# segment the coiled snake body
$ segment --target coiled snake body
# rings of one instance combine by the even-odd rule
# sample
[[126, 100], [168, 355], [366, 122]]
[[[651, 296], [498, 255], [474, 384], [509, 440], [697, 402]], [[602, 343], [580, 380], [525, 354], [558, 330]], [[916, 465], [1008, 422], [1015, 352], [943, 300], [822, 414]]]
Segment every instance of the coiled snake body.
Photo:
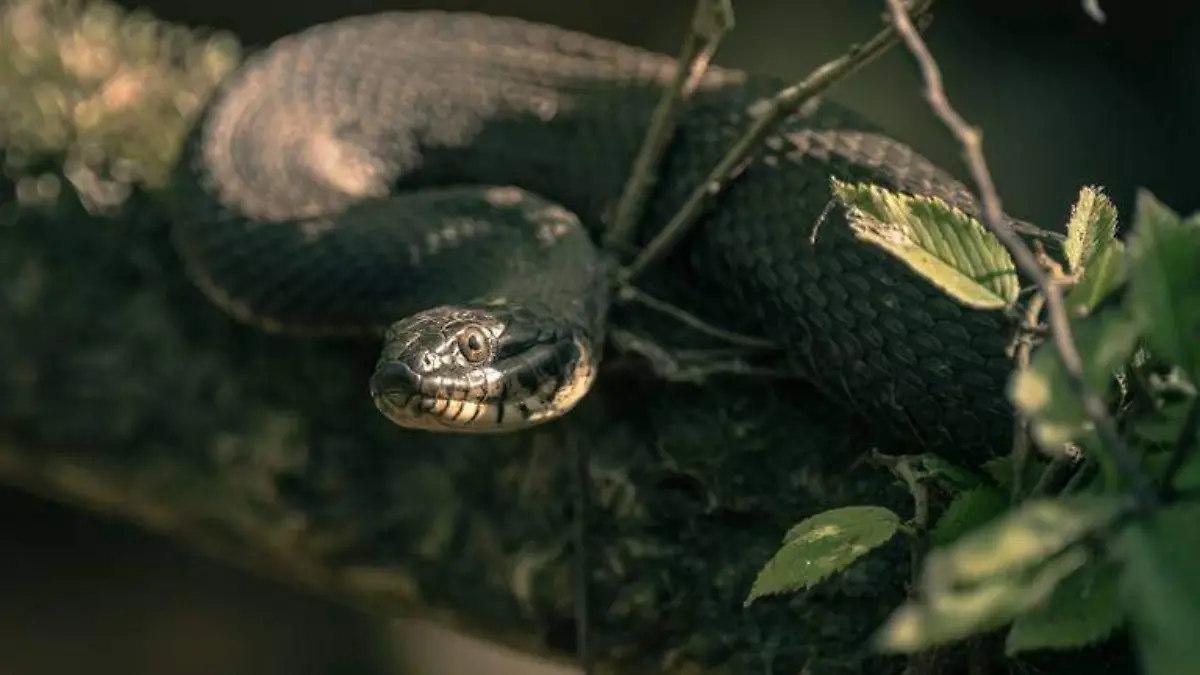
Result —
[[[580, 400], [594, 377], [609, 299], [606, 267], [591, 240], [621, 190], [658, 98], [674, 72], [675, 59], [550, 26], [466, 13], [402, 12], [342, 19], [283, 39], [245, 63], [211, 102], [190, 138], [180, 168], [176, 245], [192, 277], [211, 299], [238, 317], [264, 328], [328, 333], [387, 332], [372, 390], [380, 410], [404, 426], [471, 431], [517, 428], [560, 415]], [[840, 210], [830, 209], [830, 177], [933, 195], [974, 211], [963, 185], [844, 107], [825, 102], [789, 119], [698, 225], [685, 244], [698, 277], [720, 291], [716, 301], [752, 321], [764, 335], [785, 346], [797, 374], [852, 407], [877, 429], [957, 452], [992, 447], [1011, 431], [1003, 391], [1008, 370], [1002, 317], [960, 307], [884, 253], [853, 237]], [[661, 226], [744, 130], [754, 104], [778, 90], [780, 81], [712, 68], [687, 104], [647, 214], [647, 228]]]

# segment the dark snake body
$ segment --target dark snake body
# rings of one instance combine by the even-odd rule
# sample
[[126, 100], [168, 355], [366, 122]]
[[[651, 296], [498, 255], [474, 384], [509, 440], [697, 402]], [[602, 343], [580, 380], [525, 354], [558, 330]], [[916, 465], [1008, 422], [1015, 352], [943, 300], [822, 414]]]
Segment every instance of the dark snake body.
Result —
[[[246, 63], [210, 104], [181, 161], [177, 246], [198, 284], [226, 310], [264, 327], [335, 331], [376, 329], [425, 307], [506, 290], [527, 295], [541, 320], [567, 320], [601, 335], [606, 298], [600, 264], [586, 236], [568, 234], [547, 244], [544, 231], [566, 228], [572, 212], [595, 234], [622, 188], [659, 96], [675, 70], [675, 59], [554, 27], [474, 14], [412, 11], [344, 19], [283, 39]], [[1001, 316], [960, 307], [891, 257], [852, 236], [842, 212], [829, 206], [831, 176], [940, 197], [975, 212], [974, 204], [962, 184], [852, 112], [827, 101], [788, 120], [684, 242], [698, 281], [719, 291], [718, 301], [785, 346], [799, 375], [862, 414], [876, 429], [953, 453], [995, 448], [1012, 434], [1004, 387], [1010, 365], [1005, 356], [1006, 326]], [[716, 68], [707, 74], [684, 113], [648, 211], [644, 235], [662, 225], [745, 129], [754, 104], [774, 94], [783, 82]], [[549, 201], [507, 199], [519, 193], [502, 186], [516, 186]]]

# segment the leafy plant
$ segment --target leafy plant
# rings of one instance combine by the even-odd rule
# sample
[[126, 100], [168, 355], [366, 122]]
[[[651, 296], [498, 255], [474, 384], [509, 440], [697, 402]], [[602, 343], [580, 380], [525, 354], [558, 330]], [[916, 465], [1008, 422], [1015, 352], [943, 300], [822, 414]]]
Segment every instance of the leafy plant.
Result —
[[[913, 653], [953, 643], [977, 634], [1003, 630], [1007, 655], [1034, 650], [1081, 647], [1109, 637], [1122, 625], [1131, 628], [1145, 673], [1164, 675], [1195, 673], [1200, 664], [1200, 577], [1194, 562], [1200, 558], [1200, 463], [1198, 448], [1200, 356], [1200, 215], [1182, 219], [1148, 192], [1139, 192], [1128, 242], [1117, 240], [1117, 210], [1098, 188], [1083, 188], [1067, 222], [1062, 262], [1041, 254], [1051, 282], [1066, 290], [1069, 324], [1083, 367], [1074, 375], [1038, 317], [1047, 299], [1036, 292], [1022, 303], [1016, 283], [1017, 266], [997, 237], [976, 219], [935, 199], [893, 193], [879, 187], [834, 182], [834, 192], [859, 237], [890, 252], [963, 305], [1034, 319], [1016, 328], [1034, 346], [1028, 362], [1015, 362], [1009, 394], [1016, 410], [1028, 423], [1029, 437], [1018, 438], [1012, 455], [989, 463], [981, 477], [938, 459], [935, 470], [911, 471], [912, 466], [933, 466], [922, 458], [890, 458], [886, 464], [914, 491], [914, 499], [925, 500], [922, 484], [936, 480], [951, 496], [932, 523], [907, 520], [882, 507], [846, 507], [811, 517], [795, 527], [753, 585], [749, 599], [811, 587], [901, 532], [918, 552], [933, 545], [920, 559], [912, 595], [878, 630], [875, 647], [886, 652]], [[1121, 433], [1118, 447], [1105, 442], [1078, 392], [1080, 380], [1104, 397]], [[1066, 480], [1048, 479], [1066, 464]], [[1031, 442], [1038, 455], [1025, 456]]]

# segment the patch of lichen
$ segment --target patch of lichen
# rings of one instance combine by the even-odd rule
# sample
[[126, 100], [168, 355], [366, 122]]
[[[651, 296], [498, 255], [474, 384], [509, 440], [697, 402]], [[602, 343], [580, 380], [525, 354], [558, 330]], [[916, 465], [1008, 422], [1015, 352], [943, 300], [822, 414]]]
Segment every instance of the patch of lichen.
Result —
[[[101, 205], [114, 205], [132, 184], [159, 188], [166, 183], [186, 128], [210, 92], [239, 62], [238, 42], [228, 35], [210, 35], [160, 22], [144, 12], [129, 13], [107, 2], [78, 3], [61, 0], [13, 0], [0, 6], [0, 79], [8, 93], [0, 110], [0, 143], [5, 149], [5, 173], [18, 174], [47, 157], [56, 158], [75, 191]], [[37, 187], [36, 176], [23, 175], [18, 189], [22, 198], [46, 197], [46, 187]]]
[[530, 433], [484, 438], [433, 436], [397, 430], [375, 413], [363, 391], [375, 345], [310, 342], [266, 335], [235, 323], [205, 302], [183, 277], [166, 237], [168, 218], [154, 192], [166, 185], [185, 130], [207, 96], [237, 62], [237, 43], [122, 11], [106, 3], [12, 0], [0, 9], [0, 136], [7, 174], [0, 220], [0, 478], [67, 501], [121, 515], [277, 576], [386, 614], [416, 612], [515, 647], [570, 658], [574, 603], [570, 580], [576, 491], [570, 448], [586, 450], [591, 468], [588, 542], [598, 656], [609, 672], [856, 672], [865, 668], [864, 639], [899, 598], [903, 555], [891, 549], [808, 594], [741, 606], [751, 581], [790, 524], [823, 508], [851, 503], [905, 503], [886, 476], [850, 464], [861, 450], [849, 419], [797, 386], [733, 380], [688, 387], [611, 374], [567, 420]]

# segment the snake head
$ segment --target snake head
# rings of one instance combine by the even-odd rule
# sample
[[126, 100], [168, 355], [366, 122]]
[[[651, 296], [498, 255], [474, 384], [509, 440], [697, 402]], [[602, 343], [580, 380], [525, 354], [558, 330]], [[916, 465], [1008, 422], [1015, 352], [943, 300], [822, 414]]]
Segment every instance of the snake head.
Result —
[[496, 306], [446, 306], [427, 310], [392, 324], [385, 335], [382, 353], [370, 381], [370, 393], [379, 411], [393, 423], [406, 428], [434, 431], [487, 433], [519, 430], [556, 418], [572, 409], [590, 388], [596, 372], [591, 346], [583, 333], [533, 313]]

